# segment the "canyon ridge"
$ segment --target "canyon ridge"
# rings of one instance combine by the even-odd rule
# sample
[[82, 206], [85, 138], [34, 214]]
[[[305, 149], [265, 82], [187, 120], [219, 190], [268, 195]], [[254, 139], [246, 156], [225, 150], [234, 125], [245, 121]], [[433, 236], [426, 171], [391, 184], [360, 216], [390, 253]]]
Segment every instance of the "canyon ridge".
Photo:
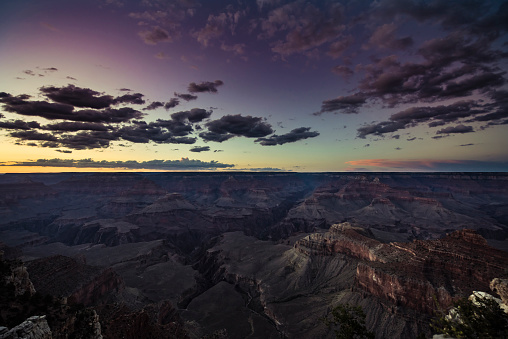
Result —
[[119, 338], [333, 338], [335, 334], [322, 320], [339, 304], [361, 306], [366, 315], [366, 327], [379, 338], [414, 338], [420, 335], [431, 337], [430, 320], [439, 308], [448, 308], [456, 300], [479, 290], [498, 296], [490, 287], [493, 280], [500, 281], [508, 277], [508, 173], [270, 173], [218, 172], [213, 173], [104, 173], [6, 174], [0, 176], [0, 217], [1, 285], [0, 338], [8, 338], [13, 328], [40, 333], [40, 338]]

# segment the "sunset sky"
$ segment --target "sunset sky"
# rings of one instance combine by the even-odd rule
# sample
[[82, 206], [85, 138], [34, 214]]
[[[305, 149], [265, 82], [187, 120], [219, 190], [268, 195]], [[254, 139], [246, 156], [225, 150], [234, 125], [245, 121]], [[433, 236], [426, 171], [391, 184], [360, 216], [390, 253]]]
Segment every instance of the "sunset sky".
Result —
[[0, 6], [0, 172], [164, 170], [329, 171], [508, 171], [508, 2], [476, 0], [285, 1], [281, 0], [217, 1], [169, 0], [1, 0]]

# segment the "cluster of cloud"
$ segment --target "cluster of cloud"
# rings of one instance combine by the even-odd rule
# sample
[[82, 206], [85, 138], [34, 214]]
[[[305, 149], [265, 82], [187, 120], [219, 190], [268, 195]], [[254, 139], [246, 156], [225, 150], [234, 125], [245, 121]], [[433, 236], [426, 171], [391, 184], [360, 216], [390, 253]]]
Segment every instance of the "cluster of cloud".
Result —
[[[364, 50], [375, 48], [380, 56], [384, 50], [388, 55], [374, 58], [373, 63], [359, 64], [352, 68], [346, 65], [340, 65], [331, 70], [340, 76], [349, 77], [356, 74], [361, 76], [358, 86], [352, 94], [322, 101], [321, 109], [315, 115], [327, 113], [357, 114], [365, 107], [376, 103], [388, 108], [393, 108], [403, 104], [420, 104], [391, 115], [388, 120], [365, 125], [358, 128], [358, 137], [363, 138], [369, 135], [380, 136], [426, 123], [429, 127], [446, 126], [436, 131], [436, 134], [470, 133], [492, 125], [508, 124], [506, 89], [506, 73], [497, 65], [507, 58], [507, 53], [499, 49], [498, 38], [508, 31], [508, 4], [458, 1], [434, 2], [383, 0], [372, 4], [359, 23], [369, 19], [374, 27], [376, 22], [387, 22], [374, 29], [369, 39], [363, 46]], [[429, 23], [441, 27], [444, 36], [423, 41], [415, 50], [411, 59], [403, 59], [392, 53], [412, 47], [416, 44], [411, 36], [398, 37], [396, 33], [400, 28], [395, 24], [408, 19], [415, 20], [420, 23]], [[484, 122], [483, 126], [477, 127], [465, 123]]]
[[268, 138], [260, 138], [256, 139], [256, 142], [259, 142], [261, 145], [266, 146], [282, 145], [286, 143], [296, 142], [296, 141], [305, 139], [310, 138], [317, 137], [321, 133], [314, 131], [310, 131], [310, 127], [301, 127], [292, 130], [288, 133], [281, 135], [273, 135]]
[[146, 111], [154, 110], [163, 106], [167, 111], [179, 105], [180, 103], [180, 99], [188, 102], [193, 100], [197, 100], [198, 96], [191, 93], [217, 93], [218, 91], [217, 87], [222, 86], [224, 81], [218, 80], [213, 81], [215, 82], [204, 81], [206, 82], [197, 83], [193, 82], [189, 84], [187, 89], [189, 93], [179, 93], [175, 92], [174, 97], [166, 102], [155, 101], [151, 103], [146, 107], [142, 109]]
[[[295, 54], [312, 54], [316, 48], [325, 47], [329, 56], [338, 57], [353, 41], [352, 35], [345, 35], [347, 18], [343, 5], [332, 1], [321, 2], [287, 1], [266, 1], [254, 8], [247, 4], [226, 4], [212, 2], [204, 4], [192, 1], [163, 2], [146, 0], [141, 3], [145, 8], [130, 13], [129, 17], [136, 19], [142, 28], [139, 35], [145, 43], [151, 45], [176, 41], [187, 34], [205, 48], [218, 47], [222, 50], [247, 60], [245, 54], [254, 36], [259, 40], [266, 41], [270, 46], [272, 52], [282, 58]], [[384, 36], [391, 34], [387, 32]]]
[[[391, 115], [389, 120], [363, 126], [358, 128], [358, 137], [363, 138], [369, 135], [380, 136], [418, 125], [426, 122], [430, 128], [458, 122], [471, 123], [487, 123], [479, 128], [484, 128], [493, 125], [504, 125], [508, 124], [508, 91], [504, 90], [492, 90], [485, 96], [490, 99], [487, 104], [479, 100], [468, 100], [458, 101], [452, 104], [446, 105], [415, 107], [409, 108]], [[474, 126], [461, 124], [448, 126], [438, 130], [435, 134], [444, 134], [465, 133], [474, 132]]]
[[182, 158], [179, 160], [163, 160], [137, 161], [133, 160], [127, 161], [97, 161], [90, 159], [83, 159], [79, 160], [54, 158], [55, 159], [39, 159], [34, 161], [12, 162], [6, 162], [0, 163], [0, 166], [6, 167], [11, 166], [24, 166], [47, 167], [91, 168], [109, 168], [113, 169], [146, 170], [211, 170], [221, 168], [230, 168], [235, 166], [231, 164], [225, 164], [214, 161], [206, 162], [199, 160], [194, 160], [187, 158]]
[[[45, 86], [40, 88], [40, 94], [46, 97], [46, 100], [32, 100], [29, 95], [23, 94], [15, 96], [9, 93], [0, 92], [0, 102], [5, 113], [44, 118], [50, 121], [58, 120], [47, 124], [42, 124], [36, 121], [14, 120], [0, 120], [0, 128], [8, 131], [8, 136], [15, 138], [18, 144], [52, 148], [64, 148], [78, 150], [110, 147], [114, 141], [125, 141], [133, 143], [182, 144], [195, 144], [200, 137], [203, 142], [222, 142], [235, 137], [257, 138], [261, 145], [278, 145], [318, 136], [319, 132], [310, 132], [308, 128], [298, 128], [282, 136], [274, 135], [264, 138], [275, 132], [269, 123], [259, 117], [236, 115], [227, 115], [215, 120], [211, 120], [212, 111], [199, 108], [195, 108], [170, 114], [170, 119], [160, 119], [150, 122], [142, 120], [146, 114], [137, 109], [125, 105], [145, 105], [144, 95], [140, 93], [133, 93], [128, 89], [120, 89], [127, 94], [114, 96], [69, 84], [63, 87]], [[169, 109], [178, 105], [178, 99], [188, 100], [186, 96], [198, 97], [190, 93], [217, 93], [217, 87], [224, 85], [220, 79], [213, 82], [190, 83], [187, 88], [190, 94], [177, 94], [166, 103], [157, 101], [152, 102], [142, 110], [148, 111], [163, 107]], [[209, 146], [197, 146], [190, 149], [191, 152], [211, 151]], [[0, 118], [6, 117], [0, 114]]]
[[[326, 56], [344, 61], [331, 70], [341, 77], [361, 76], [358, 85], [351, 94], [324, 100], [316, 116], [328, 113], [356, 114], [366, 107], [378, 104], [390, 108], [405, 104], [419, 105], [392, 115], [388, 120], [358, 127], [358, 137], [378, 136], [413, 127], [421, 123], [428, 123], [430, 127], [444, 126], [435, 132], [437, 136], [474, 132], [489, 126], [507, 124], [505, 91], [506, 73], [496, 65], [508, 56], [500, 48], [498, 38], [508, 31], [508, 4], [499, 2], [487, 3], [479, 1], [441, 1], [425, 2], [414, 0], [382, 0], [353, 7], [332, 1], [312, 2], [289, 0], [257, 0], [257, 10], [241, 4], [225, 6], [190, 2], [162, 6], [158, 1], [147, 1], [151, 7], [143, 12], [131, 13], [130, 17], [152, 23], [152, 31], [141, 34], [147, 43], [165, 42], [184, 35], [184, 23], [193, 27], [188, 34], [205, 48], [219, 46], [222, 50], [243, 56], [253, 35], [270, 46], [271, 52], [282, 60], [294, 55], [304, 55], [310, 58]], [[178, 104], [179, 100], [194, 100], [192, 93], [207, 92], [216, 93], [216, 87], [223, 84], [215, 82], [188, 85], [189, 94], [176, 93], [172, 102], [151, 104], [146, 110], [167, 105], [168, 109]], [[402, 30], [402, 26], [409, 21], [432, 26], [442, 36], [424, 41], [411, 37], [412, 30]], [[236, 133], [212, 131], [201, 133], [204, 140], [221, 142], [232, 137]], [[351, 60], [359, 50], [376, 55], [371, 63], [352, 66]], [[274, 145], [284, 141], [273, 136], [270, 140], [258, 139], [262, 145]], [[359, 29], [366, 37], [361, 44], [351, 33]], [[204, 17], [196, 14], [205, 9], [208, 14]], [[483, 122], [482, 126], [470, 125], [475, 122]], [[165, 31], [156, 25], [164, 25]], [[407, 53], [413, 54], [411, 58], [406, 57]], [[454, 99], [460, 99], [454, 103], [449, 102]]]

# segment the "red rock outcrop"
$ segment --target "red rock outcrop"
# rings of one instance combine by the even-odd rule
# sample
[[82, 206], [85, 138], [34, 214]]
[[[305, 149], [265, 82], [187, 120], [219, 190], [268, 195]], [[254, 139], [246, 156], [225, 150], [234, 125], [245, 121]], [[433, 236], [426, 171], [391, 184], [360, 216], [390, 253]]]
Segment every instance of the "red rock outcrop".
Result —
[[462, 230], [453, 232], [439, 240], [418, 240], [408, 243], [394, 243], [384, 244], [359, 233], [369, 234], [347, 223], [333, 226], [329, 232], [310, 235], [298, 241], [294, 247], [309, 255], [331, 255], [338, 252], [361, 260], [357, 267], [355, 282], [357, 288], [383, 299], [389, 300], [398, 306], [404, 306], [430, 315], [437, 309], [436, 300], [440, 307], [449, 307], [455, 298], [469, 295], [475, 290], [488, 291], [491, 279], [504, 275], [508, 262], [508, 253], [489, 247], [486, 240], [471, 230]]
[[452, 233], [441, 239], [423, 241], [419, 240], [409, 243], [392, 243], [388, 245], [393, 251], [389, 256], [386, 263], [371, 262], [363, 262], [358, 265], [356, 283], [358, 287], [372, 294], [392, 301], [396, 304], [406, 306], [430, 314], [439, 306], [435, 304], [434, 297], [441, 307], [449, 307], [455, 298], [469, 295], [475, 290], [488, 291], [490, 282], [493, 278], [503, 275], [508, 263], [508, 253], [490, 247], [482, 237], [469, 230], [461, 230]]

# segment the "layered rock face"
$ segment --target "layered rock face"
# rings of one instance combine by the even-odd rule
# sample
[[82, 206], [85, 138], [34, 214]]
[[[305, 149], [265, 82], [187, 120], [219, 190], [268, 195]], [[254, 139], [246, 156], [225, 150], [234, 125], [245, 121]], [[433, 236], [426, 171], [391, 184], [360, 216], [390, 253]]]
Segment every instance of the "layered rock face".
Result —
[[[308, 226], [330, 226], [335, 223], [347, 220], [353, 220], [365, 226], [392, 232], [405, 232], [409, 237], [426, 238], [436, 238], [449, 230], [467, 228], [488, 230], [491, 236], [500, 231], [504, 240], [504, 227], [498, 224], [504, 221], [505, 212], [502, 204], [498, 205], [500, 201], [506, 201], [508, 186], [504, 176], [497, 182], [486, 176], [451, 175], [447, 180], [439, 176], [413, 174], [407, 175], [386, 174], [377, 176], [360, 176], [354, 177], [340, 176], [317, 187], [312, 194], [289, 212], [283, 224], [279, 225], [280, 231], [292, 225], [309, 232]], [[485, 204], [497, 211], [493, 213], [485, 210]], [[492, 217], [498, 213], [497, 218]], [[488, 202], [482, 199], [487, 198]]]
[[444, 308], [451, 306], [453, 299], [471, 294], [475, 290], [488, 291], [491, 279], [503, 275], [508, 264], [508, 253], [488, 246], [486, 240], [471, 230], [454, 231], [441, 239], [433, 240], [417, 240], [406, 243], [393, 243], [385, 244], [361, 234], [347, 222], [346, 224], [332, 226], [327, 233], [309, 235], [296, 243], [294, 247], [305, 253], [316, 255], [331, 255], [335, 253], [341, 253], [361, 260], [356, 269], [355, 285], [360, 289], [380, 298], [388, 300], [397, 305], [403, 306], [432, 315], [439, 305]]
[[[0, 186], [0, 201], [5, 201], [5, 210], [0, 209], [2, 228], [10, 230], [23, 228], [45, 237], [33, 238], [33, 242], [58, 241], [71, 245], [93, 242], [114, 246], [125, 243], [172, 238], [177, 246], [199, 236], [200, 241], [186, 246], [192, 248], [204, 239], [209, 239], [224, 232], [240, 230], [263, 239], [278, 239], [285, 238], [296, 232], [311, 232], [318, 228], [327, 228], [336, 223], [351, 220], [376, 229], [404, 234], [410, 239], [423, 239], [436, 238], [454, 229], [472, 228], [491, 238], [503, 239], [508, 233], [508, 204], [502, 204], [508, 198], [508, 175], [488, 175], [373, 174], [365, 175], [325, 174], [179, 174], [116, 174], [38, 175], [6, 178], [3, 192]], [[123, 227], [126, 223], [133, 224], [127, 229]], [[13, 190], [19, 193], [11, 199]]]

